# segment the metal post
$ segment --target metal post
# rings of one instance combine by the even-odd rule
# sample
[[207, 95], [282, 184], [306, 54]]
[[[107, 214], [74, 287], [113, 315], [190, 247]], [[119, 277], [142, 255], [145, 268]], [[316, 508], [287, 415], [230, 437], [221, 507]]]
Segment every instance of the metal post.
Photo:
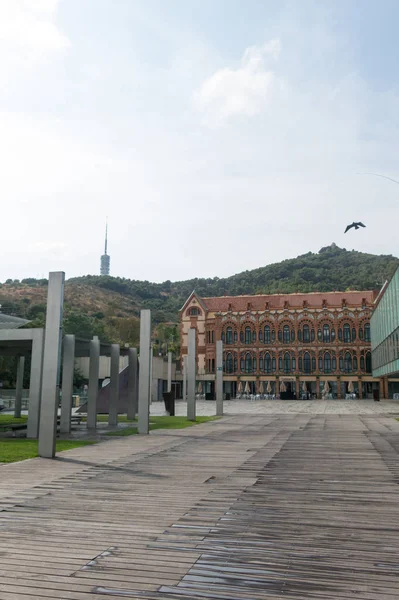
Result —
[[216, 416], [223, 416], [223, 341], [217, 341], [216, 344]]
[[39, 434], [40, 410], [41, 397], [42, 377], [43, 356], [44, 344], [44, 330], [40, 328], [33, 330], [32, 344], [30, 377], [29, 400], [29, 404], [27, 428], [27, 438], [33, 439], [37, 439]]
[[167, 392], [171, 392], [172, 384], [172, 352], [168, 352], [168, 361], [167, 380]]
[[87, 404], [87, 429], [95, 429], [97, 425], [97, 404], [98, 388], [99, 372], [100, 350], [100, 342], [97, 336], [90, 341], [90, 353], [89, 376], [89, 384]]
[[140, 366], [139, 383], [138, 432], [141, 434], [149, 434], [149, 413], [150, 401], [151, 353], [151, 310], [145, 309], [140, 312]]
[[42, 387], [38, 451], [40, 457], [53, 458], [55, 454], [58, 406], [59, 400], [59, 381], [62, 334], [62, 325], [65, 272], [51, 272], [49, 276], [44, 345]]
[[188, 332], [188, 349], [187, 372], [187, 396], [188, 394], [187, 403], [187, 416], [188, 420], [195, 421], [196, 419], [196, 399], [195, 395], [196, 377], [196, 328], [190, 328]]
[[71, 429], [71, 414], [72, 406], [73, 382], [75, 359], [75, 335], [67, 335], [64, 337], [63, 348], [63, 362], [62, 385], [61, 413], [60, 428], [60, 433], [70, 433]]
[[18, 356], [17, 373], [16, 382], [15, 401], [14, 414], [14, 418], [20, 418], [21, 416], [22, 397], [23, 387], [23, 381], [25, 361], [25, 356]]
[[108, 426], [117, 426], [118, 422], [119, 394], [119, 374], [120, 352], [120, 348], [118, 344], [111, 344], [111, 359], [110, 384]]
[[183, 359], [183, 401], [187, 402], [187, 356], [184, 356]]
[[137, 376], [138, 378], [138, 369], [137, 348], [129, 348], [128, 355], [128, 392], [127, 415], [127, 419], [131, 420], [135, 419], [138, 411]]

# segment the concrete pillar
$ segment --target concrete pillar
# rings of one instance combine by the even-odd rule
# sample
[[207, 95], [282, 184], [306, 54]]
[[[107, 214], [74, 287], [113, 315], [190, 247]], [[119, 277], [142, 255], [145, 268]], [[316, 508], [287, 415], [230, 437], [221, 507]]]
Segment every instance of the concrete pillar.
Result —
[[188, 420], [195, 421], [196, 419], [196, 399], [195, 395], [196, 377], [196, 328], [190, 328], [188, 332], [188, 347], [187, 370], [187, 416]]
[[216, 344], [216, 416], [223, 416], [223, 341], [217, 341]]
[[127, 419], [131, 420], [135, 419], [138, 411], [138, 388], [137, 384], [138, 374], [138, 369], [137, 348], [129, 348], [128, 355], [128, 394], [127, 415]]
[[39, 434], [40, 410], [41, 397], [42, 377], [43, 350], [44, 348], [44, 330], [40, 328], [33, 330], [31, 361], [30, 378], [29, 401], [28, 419], [27, 426], [27, 438], [33, 439], [37, 439]]
[[149, 387], [150, 385], [149, 400], [151, 406], [153, 399], [154, 384], [153, 379], [153, 343], [151, 343], [150, 348], [150, 372]]
[[149, 416], [151, 379], [151, 365], [152, 361], [151, 352], [151, 310], [145, 309], [140, 312], [140, 362], [139, 385], [138, 430], [139, 434], [149, 434]]
[[62, 325], [65, 272], [51, 272], [49, 276], [44, 345], [41, 403], [38, 452], [40, 457], [53, 458], [55, 454], [58, 406], [59, 400], [59, 382], [62, 336]]
[[63, 343], [63, 364], [62, 387], [61, 412], [60, 427], [60, 433], [70, 433], [71, 429], [71, 414], [72, 406], [73, 384], [75, 357], [75, 335], [65, 335]]
[[23, 389], [23, 381], [25, 361], [25, 357], [19, 355], [17, 365], [16, 388], [15, 395], [15, 399], [14, 418], [20, 418], [21, 416], [22, 395]]
[[184, 356], [183, 359], [182, 370], [183, 368], [183, 401], [187, 401], [187, 356]]
[[120, 352], [120, 348], [118, 344], [111, 344], [111, 356], [110, 379], [109, 409], [108, 421], [108, 425], [113, 427], [117, 426], [118, 422], [119, 391], [119, 374]]
[[172, 352], [168, 352], [168, 360], [167, 379], [167, 392], [171, 392], [172, 384]]
[[97, 405], [98, 387], [99, 373], [100, 351], [100, 342], [97, 336], [90, 341], [90, 353], [89, 376], [88, 398], [87, 403], [87, 429], [95, 429], [97, 425]]

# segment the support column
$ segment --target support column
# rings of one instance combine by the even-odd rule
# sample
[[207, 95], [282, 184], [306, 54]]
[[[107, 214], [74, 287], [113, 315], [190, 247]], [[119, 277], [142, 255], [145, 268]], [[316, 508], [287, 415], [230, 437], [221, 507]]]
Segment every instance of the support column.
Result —
[[100, 342], [97, 336], [90, 341], [90, 352], [89, 375], [89, 381], [87, 405], [87, 429], [95, 429], [97, 425], [97, 405], [98, 387], [99, 373], [100, 351]]
[[40, 328], [34, 330], [32, 341], [31, 364], [30, 377], [29, 404], [27, 430], [27, 438], [33, 439], [37, 439], [39, 434], [40, 410], [41, 397], [42, 379], [42, 371], [44, 340], [44, 330]]
[[140, 364], [139, 385], [138, 430], [139, 434], [149, 434], [149, 418], [150, 396], [150, 391], [152, 386], [151, 375], [151, 364], [152, 360], [151, 353], [151, 311], [147, 309], [142, 309], [140, 315]]
[[120, 355], [120, 349], [119, 344], [111, 344], [111, 356], [110, 379], [109, 409], [108, 421], [108, 425], [113, 427], [117, 426], [118, 422], [119, 391], [119, 377]]
[[223, 341], [217, 341], [216, 344], [216, 416], [223, 416]]
[[49, 277], [44, 344], [42, 388], [40, 418], [38, 452], [40, 457], [51, 458], [55, 457], [58, 406], [59, 400], [59, 380], [62, 337], [62, 325], [65, 272], [50, 272]]
[[61, 412], [60, 429], [60, 433], [70, 433], [71, 429], [71, 414], [72, 406], [73, 384], [75, 357], [75, 335], [65, 335], [63, 343], [63, 363], [62, 386]]
[[187, 371], [187, 416], [188, 420], [195, 421], [196, 419], [196, 399], [195, 395], [196, 375], [196, 328], [190, 328], [188, 332], [188, 348]]
[[320, 397], [320, 381], [318, 378], [316, 381], [316, 398], [319, 399]]
[[358, 381], [358, 385], [359, 399], [363, 399], [363, 383], [361, 378], [359, 378]]
[[342, 399], [341, 385], [341, 381], [340, 378], [337, 378], [337, 399]]
[[138, 372], [137, 348], [129, 348], [128, 355], [128, 394], [127, 415], [127, 419], [131, 420], [135, 419], [138, 411], [138, 389], [137, 382]]
[[167, 392], [171, 392], [172, 384], [172, 352], [168, 352], [168, 361], [167, 380]]
[[184, 356], [183, 359], [183, 401], [187, 402], [187, 356]]
[[25, 356], [19, 356], [18, 359], [17, 369], [16, 386], [15, 399], [14, 418], [20, 418], [21, 416], [22, 397], [23, 389], [23, 381], [25, 362]]
[[299, 379], [296, 379], [296, 385], [295, 383], [296, 391], [296, 396], [297, 400], [300, 399], [300, 383]]

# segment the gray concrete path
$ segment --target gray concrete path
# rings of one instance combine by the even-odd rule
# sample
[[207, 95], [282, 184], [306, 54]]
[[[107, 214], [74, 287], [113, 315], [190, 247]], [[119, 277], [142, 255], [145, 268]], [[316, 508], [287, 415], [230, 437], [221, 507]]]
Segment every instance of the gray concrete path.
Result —
[[60, 454], [56, 460], [36, 459], [2, 467], [0, 491], [0, 600], [55, 599], [79, 600], [127, 598], [179, 600], [217, 599], [221, 600], [304, 599], [336, 599], [393, 600], [399, 597], [399, 422], [390, 416], [376, 412], [358, 414], [305, 414], [299, 410], [281, 414], [241, 414], [181, 431], [154, 431], [150, 436], [121, 438]]

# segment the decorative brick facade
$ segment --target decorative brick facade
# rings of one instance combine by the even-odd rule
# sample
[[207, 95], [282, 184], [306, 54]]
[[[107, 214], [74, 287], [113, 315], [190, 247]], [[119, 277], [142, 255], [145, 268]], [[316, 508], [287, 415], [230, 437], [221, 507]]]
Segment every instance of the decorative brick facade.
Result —
[[216, 340], [223, 340], [224, 374], [224, 388], [226, 393], [232, 396], [245, 388], [253, 393], [259, 392], [279, 394], [284, 389], [298, 397], [309, 394], [313, 397], [321, 397], [325, 387], [333, 397], [340, 398], [353, 391], [361, 398], [373, 396], [373, 391], [379, 388], [379, 380], [372, 377], [371, 367], [370, 320], [376, 293], [371, 291], [321, 293], [202, 298], [193, 293], [187, 301], [181, 311], [182, 357], [187, 353], [187, 332], [190, 327], [197, 328], [197, 360], [198, 378], [207, 383], [206, 390], [212, 393], [216, 358]]

